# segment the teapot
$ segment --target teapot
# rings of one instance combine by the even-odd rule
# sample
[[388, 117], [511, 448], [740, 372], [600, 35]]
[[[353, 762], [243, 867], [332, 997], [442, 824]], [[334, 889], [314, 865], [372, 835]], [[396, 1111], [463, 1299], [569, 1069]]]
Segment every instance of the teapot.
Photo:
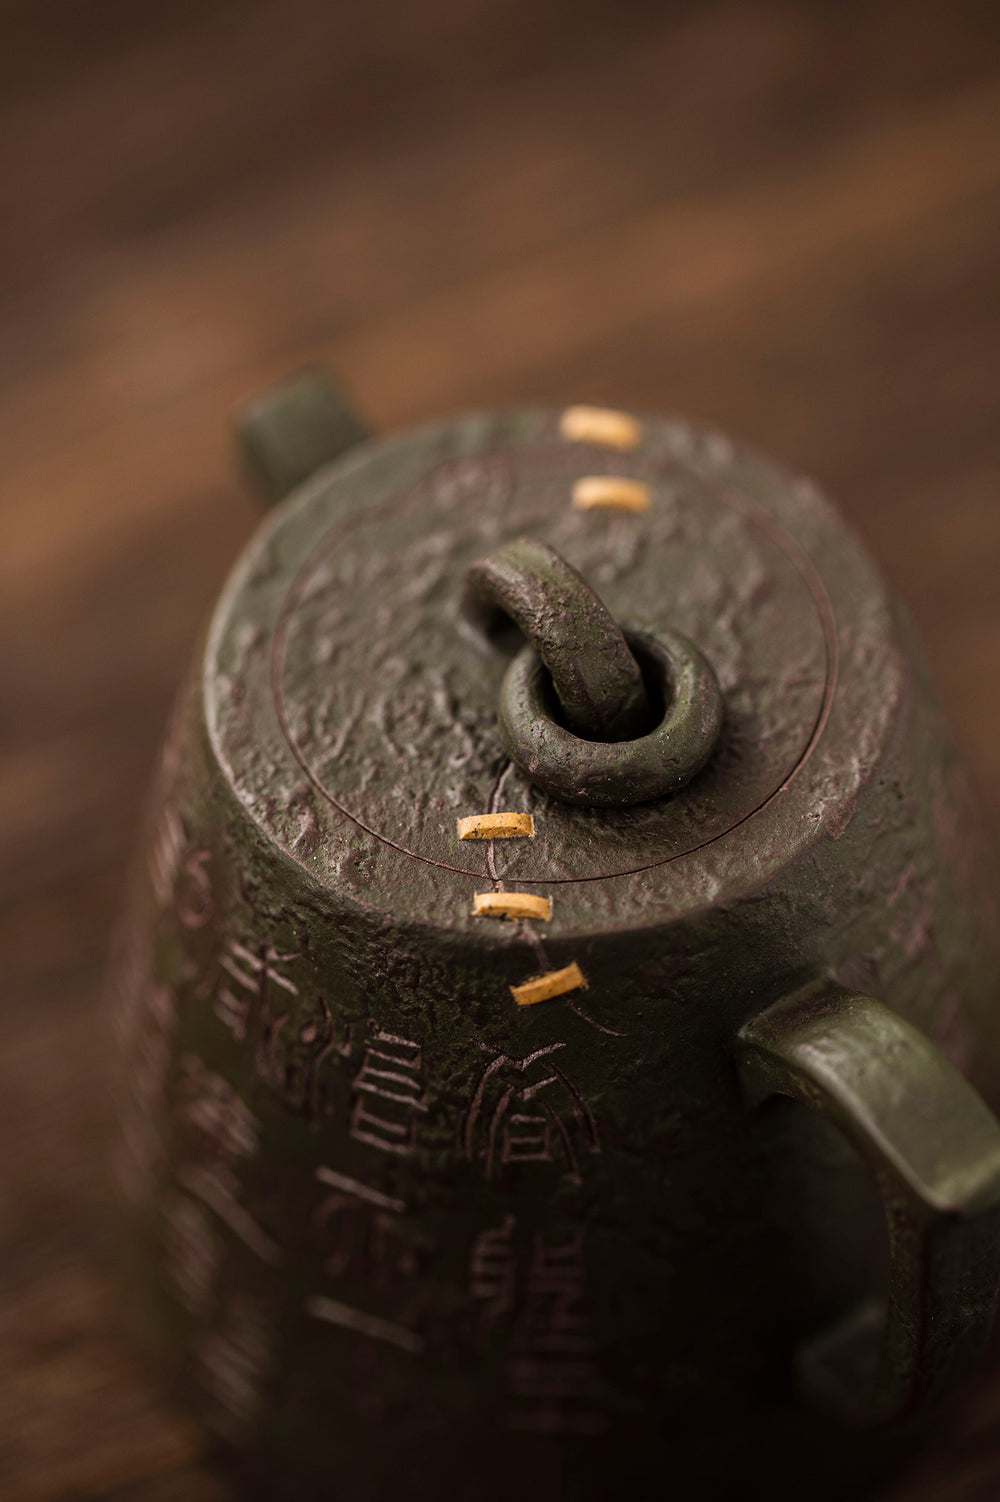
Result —
[[125, 1264], [135, 1324], [153, 1359], [206, 1425], [249, 1493], [273, 1499], [462, 1497], [597, 1498], [707, 1484], [740, 1490], [753, 1463], [817, 1496], [874, 1474], [977, 1357], [988, 1336], [1000, 1275], [1000, 1059], [997, 882], [980, 814], [928, 684], [910, 621], [860, 544], [814, 485], [712, 430], [668, 417], [581, 406], [480, 412], [373, 439], [326, 375], [307, 370], [249, 402], [238, 419], [243, 461], [273, 505], [228, 580], [171, 721], [114, 978]]

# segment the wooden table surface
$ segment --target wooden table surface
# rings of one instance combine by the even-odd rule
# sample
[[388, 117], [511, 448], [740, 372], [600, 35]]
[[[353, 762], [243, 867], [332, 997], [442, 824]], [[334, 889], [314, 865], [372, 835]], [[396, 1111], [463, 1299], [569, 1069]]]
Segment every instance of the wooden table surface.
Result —
[[[173, 688], [228, 564], [255, 524], [254, 507], [231, 476], [226, 425], [231, 404], [266, 381], [317, 356], [333, 363], [381, 429], [475, 404], [592, 399], [703, 416], [817, 476], [835, 496], [913, 608], [940, 686], [996, 821], [1000, 805], [1000, 9], [994, 4], [762, 0], [685, 4], [543, 0], [176, 0], [169, 5], [10, 0], [0, 8], [0, 436], [4, 507], [0, 572], [0, 936], [4, 1041], [0, 1062], [0, 1496], [7, 1502], [206, 1502], [229, 1494], [199, 1463], [199, 1438], [163, 1401], [116, 1332], [104, 1146], [110, 1130], [100, 972], [140, 803]], [[1000, 1363], [943, 1416], [885, 1502], [969, 1502], [1000, 1497]]]

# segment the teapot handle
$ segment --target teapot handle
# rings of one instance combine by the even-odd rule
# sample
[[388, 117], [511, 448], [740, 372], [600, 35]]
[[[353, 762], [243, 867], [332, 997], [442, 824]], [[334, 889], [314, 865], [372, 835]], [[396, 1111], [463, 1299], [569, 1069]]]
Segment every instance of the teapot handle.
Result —
[[877, 999], [825, 982], [784, 997], [745, 1025], [737, 1037], [738, 1065], [744, 1091], [752, 1104], [778, 1093], [799, 1100], [841, 1128], [870, 1167], [883, 1198], [890, 1244], [889, 1305], [867, 1304], [798, 1349], [796, 1363], [806, 1395], [825, 1409], [858, 1424], [881, 1423], [930, 1404], [957, 1380], [988, 1339], [1000, 1280], [1000, 1124], [975, 1090], [932, 1042]]
[[235, 435], [242, 466], [267, 505], [277, 503], [311, 475], [369, 436], [368, 429], [352, 408], [344, 394], [325, 370], [311, 366], [273, 385], [242, 404], [234, 416]]

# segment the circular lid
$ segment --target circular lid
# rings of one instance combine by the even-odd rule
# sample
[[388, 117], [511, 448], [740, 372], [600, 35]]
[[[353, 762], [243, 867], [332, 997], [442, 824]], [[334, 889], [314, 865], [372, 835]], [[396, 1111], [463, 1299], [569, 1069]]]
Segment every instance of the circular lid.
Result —
[[[505, 886], [553, 900], [553, 925], [565, 932], [643, 926], [748, 889], [826, 828], [843, 826], [859, 787], [879, 757], [900, 691], [902, 664], [892, 638], [888, 600], [872, 564], [815, 489], [716, 434], [665, 418], [575, 417], [573, 409], [476, 415], [361, 445], [308, 482], [270, 516], [243, 555], [217, 609], [205, 657], [205, 703], [213, 749], [234, 791], [266, 837], [333, 893], [400, 916], [451, 928], [469, 925], [472, 893]], [[681, 791], [652, 803], [618, 809], [567, 806], [538, 791], [507, 758], [497, 728], [497, 696], [509, 658], [464, 620], [461, 609], [465, 572], [474, 560], [524, 533], [546, 540], [585, 577], [618, 620], [638, 629], [681, 631], [714, 667], [725, 702], [721, 735], [707, 766]], [[532, 814], [534, 834], [510, 838], [459, 838], [459, 820], [495, 813]]]

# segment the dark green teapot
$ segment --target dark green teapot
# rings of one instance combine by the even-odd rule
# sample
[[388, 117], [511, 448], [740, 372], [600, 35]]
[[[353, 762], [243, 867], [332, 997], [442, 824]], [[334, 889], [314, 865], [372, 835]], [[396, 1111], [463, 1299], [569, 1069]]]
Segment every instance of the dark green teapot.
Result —
[[371, 441], [322, 377], [308, 373], [265, 395], [242, 414], [243, 453], [276, 501], [227, 584], [170, 732], [116, 984], [123, 1057], [119, 1173], [129, 1207], [128, 1258], [146, 1340], [256, 1493], [273, 1499], [577, 1498], [740, 1494], [758, 1466], [772, 1487], [853, 1488], [895, 1452], [909, 1420], [946, 1392], [985, 1343], [1000, 1277], [1000, 1129], [987, 1103], [1000, 1104], [996, 887], [977, 812], [927, 686], [909, 624], [861, 547], [813, 486], [715, 433], [669, 419], [578, 407], [478, 414]]

